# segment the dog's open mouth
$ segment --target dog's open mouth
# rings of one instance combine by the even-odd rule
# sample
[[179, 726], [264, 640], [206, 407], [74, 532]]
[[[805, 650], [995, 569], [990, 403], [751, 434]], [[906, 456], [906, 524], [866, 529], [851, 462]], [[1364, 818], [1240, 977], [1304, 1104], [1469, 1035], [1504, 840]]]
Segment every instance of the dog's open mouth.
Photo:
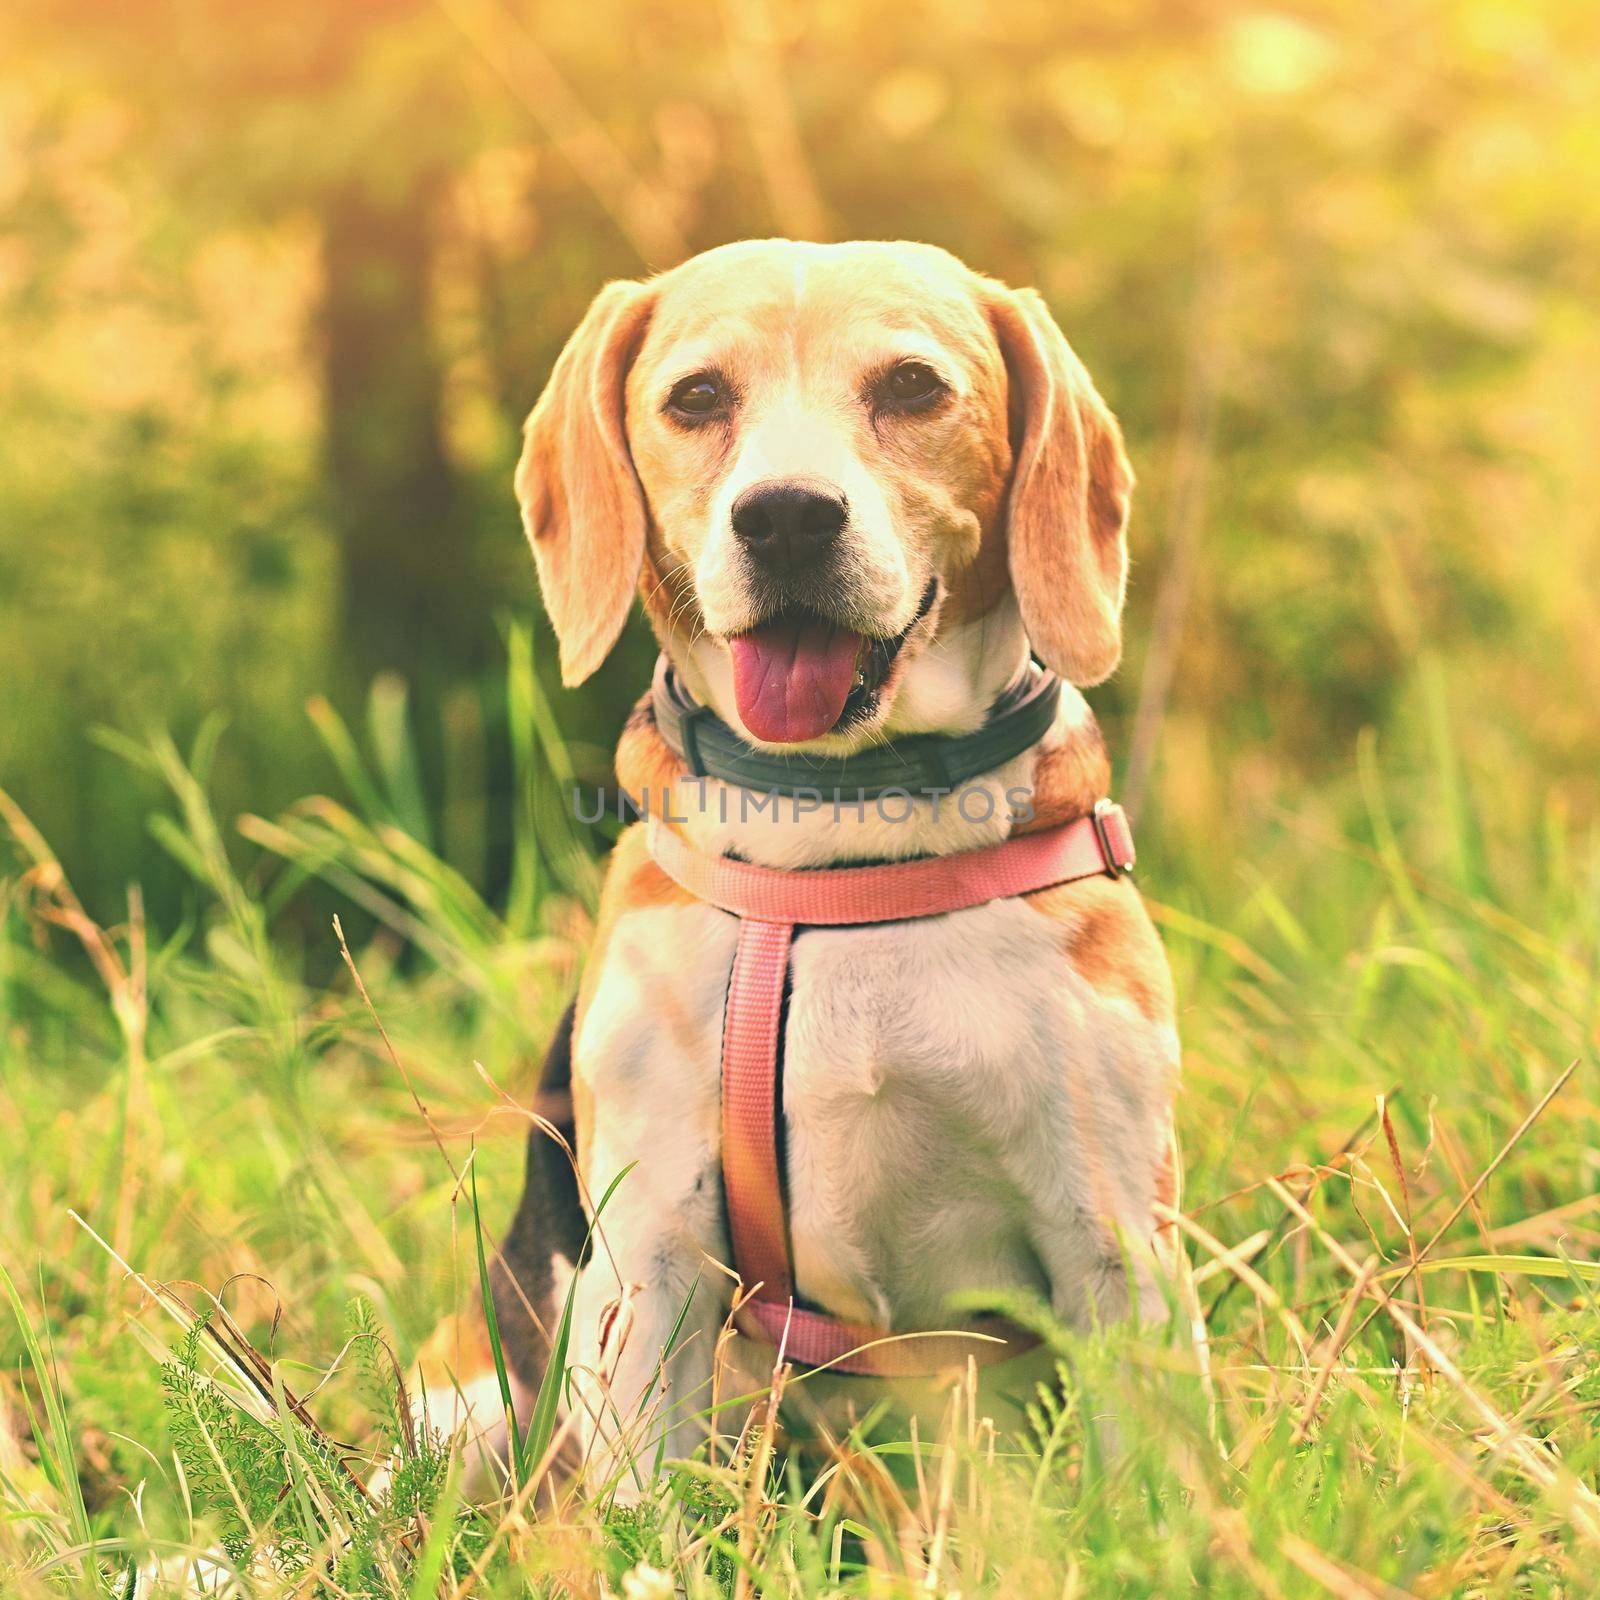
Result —
[[807, 610], [789, 609], [728, 640], [734, 671], [734, 692], [739, 715], [750, 735], [770, 743], [795, 743], [814, 739], [857, 722], [872, 711], [908, 636], [933, 606], [937, 584], [931, 579], [908, 626], [892, 637], [878, 637], [849, 630], [833, 620]]

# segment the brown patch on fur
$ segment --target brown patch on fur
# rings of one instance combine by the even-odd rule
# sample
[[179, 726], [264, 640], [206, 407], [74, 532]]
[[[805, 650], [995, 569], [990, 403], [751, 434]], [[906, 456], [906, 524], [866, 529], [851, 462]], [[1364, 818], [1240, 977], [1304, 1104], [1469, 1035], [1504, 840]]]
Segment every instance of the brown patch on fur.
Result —
[[[657, 730], [650, 693], [645, 693], [630, 712], [618, 745], [615, 761], [619, 784], [642, 810], [647, 803], [650, 814], [661, 814], [660, 808], [684, 773], [684, 766]], [[672, 811], [677, 815], [681, 809], [673, 805]]]
[[988, 614], [1012, 591], [1003, 532], [996, 526], [984, 532], [977, 556], [972, 563], [949, 574], [946, 580], [946, 599], [939, 619], [942, 626], [958, 626], [980, 619]]
[[1030, 907], [1063, 924], [1065, 956], [1075, 972], [1100, 994], [1125, 1000], [1151, 1023], [1171, 1023], [1175, 1004], [1171, 979], [1164, 952], [1140, 897], [1129, 882], [1098, 876], [1057, 886], [1025, 897]]
[[704, 629], [704, 622], [686, 565], [665, 548], [653, 521], [647, 537], [646, 556], [640, 577], [639, 592], [647, 618], [659, 639], [665, 640], [674, 629], [683, 637], [694, 638]]
[[1012, 591], [1006, 532], [1006, 501], [1012, 477], [1014, 455], [1007, 393], [995, 393], [991, 404], [974, 418], [976, 472], [965, 499], [979, 517], [980, 529], [978, 549], [970, 561], [945, 572], [946, 597], [940, 620], [942, 626], [959, 626], [983, 618]]
[[[619, 843], [612, 870], [606, 885], [606, 898], [613, 900], [615, 916], [645, 909], [696, 904], [695, 898], [668, 876], [648, 853], [645, 827], [636, 825], [628, 830]], [[624, 842], [629, 847], [624, 855]]]
[[481, 1307], [475, 1306], [472, 1310], [448, 1316], [437, 1325], [419, 1352], [414, 1372], [420, 1391], [437, 1394], [459, 1387], [465, 1389], [474, 1381], [492, 1374], [496, 1371], [486, 1323]]
[[1031, 817], [1015, 827], [1018, 833], [1031, 832], [1075, 821], [1091, 812], [1097, 801], [1109, 795], [1111, 780], [1110, 762], [1099, 726], [1091, 715], [1070, 731], [1058, 746], [1043, 751], [1038, 761], [1034, 779]]

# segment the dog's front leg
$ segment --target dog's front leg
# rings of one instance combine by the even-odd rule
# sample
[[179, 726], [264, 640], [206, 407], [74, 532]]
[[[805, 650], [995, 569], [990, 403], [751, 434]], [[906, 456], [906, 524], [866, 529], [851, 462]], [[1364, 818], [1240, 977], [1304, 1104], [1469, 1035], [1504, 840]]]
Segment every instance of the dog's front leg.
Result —
[[1152, 1115], [1137, 1120], [1112, 1112], [1113, 1096], [1103, 1093], [1081, 1101], [1073, 1118], [1041, 1118], [1041, 1139], [1025, 1142], [1013, 1155], [1013, 1176], [1030, 1199], [1029, 1238], [1046, 1276], [1053, 1313], [1067, 1325], [1082, 1329], [1135, 1319], [1145, 1326], [1166, 1323], [1170, 1312], [1171, 1268], [1158, 1249], [1155, 1204], [1164, 1194], [1163, 1176], [1169, 1172], [1170, 1134]]
[[606, 1181], [634, 1161], [605, 1206], [576, 1292], [569, 1369], [569, 1403], [589, 1485], [598, 1491], [613, 1483], [624, 1500], [636, 1498], [649, 1486], [657, 1460], [689, 1457], [706, 1439], [711, 1417], [714, 1348], [728, 1307], [727, 1281], [715, 1262], [725, 1257], [718, 1178], [710, 1151], [699, 1152], [699, 1171], [690, 1174], [672, 1152], [622, 1154], [597, 1137], [592, 1169]]

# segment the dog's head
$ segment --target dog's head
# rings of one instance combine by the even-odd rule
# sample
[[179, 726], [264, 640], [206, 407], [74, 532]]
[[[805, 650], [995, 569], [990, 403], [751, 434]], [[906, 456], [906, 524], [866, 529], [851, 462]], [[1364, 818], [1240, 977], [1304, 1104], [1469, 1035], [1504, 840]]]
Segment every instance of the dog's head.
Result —
[[528, 423], [516, 484], [568, 684], [586, 679], [614, 644], [640, 583], [655, 628], [692, 689], [758, 743], [840, 750], [909, 727], [971, 727], [1022, 659], [1023, 635], [1042, 660], [1078, 686], [1101, 681], [1118, 663], [1131, 474], [1116, 424], [1039, 296], [983, 278], [937, 247], [898, 243], [808, 244], [768, 240], [717, 248], [647, 282], [615, 282], [602, 291], [565, 349]]

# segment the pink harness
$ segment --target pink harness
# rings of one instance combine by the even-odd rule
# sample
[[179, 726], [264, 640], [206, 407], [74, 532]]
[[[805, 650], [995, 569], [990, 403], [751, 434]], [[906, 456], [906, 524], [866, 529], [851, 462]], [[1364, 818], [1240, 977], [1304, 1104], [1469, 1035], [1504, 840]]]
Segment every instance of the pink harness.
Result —
[[649, 849], [660, 868], [688, 893], [742, 919], [726, 1003], [722, 1053], [722, 1164], [734, 1265], [751, 1296], [746, 1305], [749, 1321], [790, 1360], [838, 1371], [881, 1376], [925, 1376], [976, 1358], [981, 1364], [1009, 1358], [1033, 1340], [999, 1319], [980, 1319], [967, 1333], [903, 1335], [854, 1325], [796, 1304], [777, 1141], [782, 1014], [791, 943], [797, 925], [843, 926], [931, 917], [1101, 874], [1116, 877], [1133, 870], [1132, 834], [1121, 808], [1103, 799], [1089, 816], [974, 851], [883, 865], [785, 871], [704, 855], [657, 818], [649, 824]]

